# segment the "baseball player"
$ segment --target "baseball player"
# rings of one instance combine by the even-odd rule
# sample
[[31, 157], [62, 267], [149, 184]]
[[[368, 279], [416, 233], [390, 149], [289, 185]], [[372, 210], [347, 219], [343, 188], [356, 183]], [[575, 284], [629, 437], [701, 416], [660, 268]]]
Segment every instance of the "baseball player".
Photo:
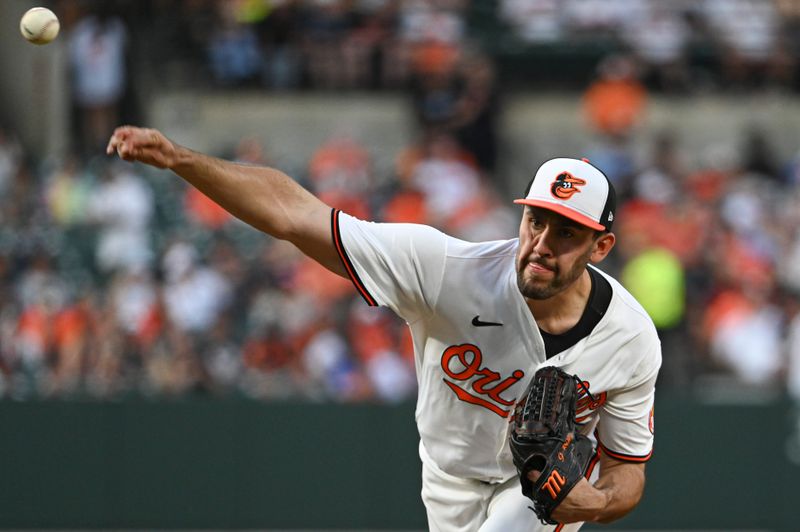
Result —
[[[245, 166], [207, 156], [177, 145], [155, 130], [125, 126], [114, 131], [106, 150], [122, 158], [172, 170], [245, 222], [275, 237], [288, 240], [331, 271], [350, 279], [367, 304], [388, 306], [409, 324], [413, 338], [419, 393], [416, 410], [423, 483], [422, 493], [430, 530], [500, 532], [578, 529], [583, 521], [608, 522], [624, 516], [638, 504], [644, 488], [645, 464], [652, 452], [654, 386], [661, 360], [659, 340], [651, 320], [621, 284], [594, 267], [613, 249], [614, 190], [605, 175], [586, 160], [560, 158], [547, 161], [538, 169], [524, 197], [515, 202], [524, 206], [517, 239], [469, 244], [427, 226], [363, 222], [321, 202], [284, 173], [272, 168]], [[594, 438], [595, 451], [585, 479], [581, 479], [551, 514], [560, 525], [541, 524], [521, 491], [506, 439], [509, 412], [535, 371], [546, 364], [558, 366], [582, 380], [584, 392], [577, 403], [576, 418], [582, 432]]]

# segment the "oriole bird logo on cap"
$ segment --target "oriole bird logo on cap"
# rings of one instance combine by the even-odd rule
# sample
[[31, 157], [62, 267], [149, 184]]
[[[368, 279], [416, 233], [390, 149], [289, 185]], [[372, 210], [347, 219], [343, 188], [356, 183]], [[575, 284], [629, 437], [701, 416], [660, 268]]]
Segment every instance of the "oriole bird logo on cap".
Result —
[[569, 199], [576, 193], [580, 192], [579, 187], [586, 185], [586, 181], [576, 177], [566, 171], [559, 173], [551, 185], [551, 193], [555, 198], [565, 200]]

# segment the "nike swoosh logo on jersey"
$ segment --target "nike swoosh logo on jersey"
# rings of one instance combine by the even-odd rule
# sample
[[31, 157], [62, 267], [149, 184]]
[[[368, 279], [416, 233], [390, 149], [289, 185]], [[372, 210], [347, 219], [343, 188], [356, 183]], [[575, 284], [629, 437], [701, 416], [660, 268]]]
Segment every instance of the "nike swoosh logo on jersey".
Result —
[[472, 325], [476, 327], [499, 326], [503, 326], [503, 324], [502, 323], [490, 322], [481, 321], [478, 314], [472, 320]]

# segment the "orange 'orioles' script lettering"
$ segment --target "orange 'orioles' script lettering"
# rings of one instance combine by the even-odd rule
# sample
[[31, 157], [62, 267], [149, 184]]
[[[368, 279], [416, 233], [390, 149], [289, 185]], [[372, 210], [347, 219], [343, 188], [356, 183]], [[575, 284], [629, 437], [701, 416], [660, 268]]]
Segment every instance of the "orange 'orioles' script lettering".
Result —
[[441, 360], [441, 366], [446, 375], [452, 379], [463, 382], [472, 380], [471, 385], [471, 391], [466, 390], [447, 378], [442, 379], [453, 391], [460, 400], [465, 402], [483, 407], [504, 418], [508, 415], [515, 401], [502, 398], [500, 394], [521, 379], [524, 375], [523, 370], [515, 370], [511, 376], [501, 380], [500, 374], [487, 368], [482, 368], [482, 354], [480, 349], [472, 344], [462, 344], [448, 347], [443, 353]]
[[566, 482], [566, 479], [558, 471], [554, 469], [545, 483], [542, 485], [541, 490], [546, 490], [550, 493], [551, 498], [556, 499], [562, 488]]
[[576, 416], [575, 420], [577, 423], [581, 423], [587, 420], [593, 413], [597, 409], [607, 402], [607, 392], [598, 393], [593, 393], [590, 397], [586, 392], [586, 390], [590, 390], [590, 385], [588, 381], [583, 381], [583, 386], [578, 386], [578, 399], [576, 402]]

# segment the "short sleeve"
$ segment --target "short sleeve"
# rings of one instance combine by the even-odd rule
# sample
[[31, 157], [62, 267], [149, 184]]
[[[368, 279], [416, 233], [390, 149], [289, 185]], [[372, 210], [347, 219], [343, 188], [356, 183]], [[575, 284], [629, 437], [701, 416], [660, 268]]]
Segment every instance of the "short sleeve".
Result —
[[413, 322], [430, 310], [438, 297], [442, 282], [448, 237], [436, 229], [425, 225], [365, 222], [334, 209], [331, 222], [333, 242], [354, 286], [368, 304], [387, 306], [408, 322]]
[[643, 360], [630, 379], [631, 385], [621, 390], [609, 392], [608, 399], [603, 408], [597, 427], [598, 444], [602, 452], [615, 459], [633, 462], [646, 462], [651, 456], [653, 451], [654, 433], [654, 406], [655, 384], [660, 363], [660, 349], [655, 345], [655, 351]]

